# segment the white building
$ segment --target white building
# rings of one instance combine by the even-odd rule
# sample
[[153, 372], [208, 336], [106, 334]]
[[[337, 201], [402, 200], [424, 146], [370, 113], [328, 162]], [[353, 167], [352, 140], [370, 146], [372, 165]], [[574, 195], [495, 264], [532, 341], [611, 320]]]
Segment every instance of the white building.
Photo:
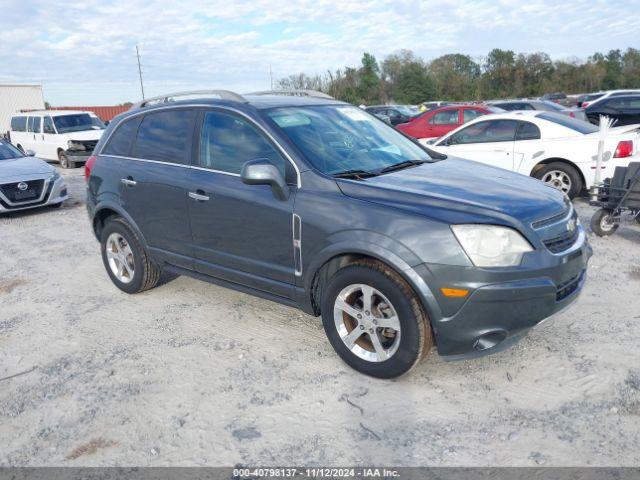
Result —
[[40, 110], [45, 109], [42, 85], [0, 84], [0, 134], [6, 133], [10, 127], [10, 120], [12, 115], [26, 110]]

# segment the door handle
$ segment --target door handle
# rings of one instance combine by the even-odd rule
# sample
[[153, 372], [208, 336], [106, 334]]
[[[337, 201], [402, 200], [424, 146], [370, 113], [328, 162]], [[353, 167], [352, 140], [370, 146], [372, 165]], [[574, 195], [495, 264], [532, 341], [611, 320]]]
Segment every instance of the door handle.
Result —
[[130, 177], [126, 178], [122, 178], [121, 180], [121, 183], [127, 186], [133, 186], [137, 185], [137, 182], [135, 181]]
[[[188, 195], [191, 198], [197, 201], [209, 201], [210, 197], [206, 195], [205, 196], [203, 190], [199, 190], [195, 192], [189, 192]], [[198, 193], [201, 192], [203, 193]]]

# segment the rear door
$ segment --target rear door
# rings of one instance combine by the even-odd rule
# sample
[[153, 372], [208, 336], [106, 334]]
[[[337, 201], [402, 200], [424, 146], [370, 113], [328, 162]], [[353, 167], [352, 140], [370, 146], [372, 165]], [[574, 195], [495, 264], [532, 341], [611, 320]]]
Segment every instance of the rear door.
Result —
[[27, 126], [28, 120], [27, 116], [14, 116], [11, 120], [11, 125], [10, 138], [11, 142], [14, 146], [23, 148], [24, 141], [28, 134], [27, 131]]
[[514, 165], [513, 158], [513, 152], [516, 129], [518, 122], [514, 120], [496, 119], [492, 120], [479, 121], [460, 130], [441, 143], [447, 149], [437, 149], [448, 154], [505, 169], [512, 170]]
[[39, 141], [37, 137], [41, 132], [41, 116], [29, 116], [27, 122], [27, 134], [22, 142], [22, 146], [24, 150], [32, 150], [38, 155], [40, 154], [38, 150], [38, 145], [42, 146], [41, 145], [41, 140]]
[[277, 199], [268, 185], [246, 185], [241, 181], [240, 173], [245, 162], [264, 157], [277, 166], [290, 184], [295, 186], [297, 177], [293, 168], [276, 145], [250, 120], [233, 112], [211, 109], [202, 112], [197, 161], [192, 171], [190, 186], [189, 212], [196, 260], [196, 270], [206, 274], [277, 294], [287, 298], [291, 296], [295, 277], [293, 241], [293, 208], [296, 188], [291, 189], [289, 200]]
[[137, 225], [149, 246], [157, 257], [172, 264], [186, 268], [193, 268], [190, 228], [187, 205], [187, 195], [189, 187], [189, 175], [193, 143], [196, 110], [192, 108], [157, 109], [128, 119], [116, 129], [105, 148], [103, 155], [112, 157], [113, 166], [110, 170], [117, 172], [119, 177], [111, 180], [119, 183], [121, 204]]
[[513, 170], [524, 175], [530, 175], [533, 168], [536, 163], [535, 155], [542, 150], [541, 141], [541, 134], [540, 130], [534, 123], [526, 121], [520, 121], [517, 126], [513, 152]]

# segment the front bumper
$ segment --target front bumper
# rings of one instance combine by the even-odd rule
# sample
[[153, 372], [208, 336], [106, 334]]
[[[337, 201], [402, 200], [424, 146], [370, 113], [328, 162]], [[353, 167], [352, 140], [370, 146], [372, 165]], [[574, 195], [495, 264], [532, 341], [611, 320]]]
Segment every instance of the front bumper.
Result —
[[92, 153], [88, 151], [66, 150], [65, 153], [69, 161], [73, 162], [77, 164], [86, 162]]
[[[63, 179], [60, 177], [53, 181], [49, 178], [44, 178], [44, 185], [42, 193], [40, 197], [31, 201], [25, 202], [12, 202], [0, 192], [0, 214], [1, 214], [59, 204], [63, 202], [69, 198], [67, 187]], [[41, 179], [41, 176], [32, 176], [25, 178], [20, 178], [20, 181], [28, 181]]]
[[[584, 229], [581, 225], [577, 240], [571, 248], [560, 254], [553, 254], [548, 251], [537, 251], [527, 255], [519, 268], [488, 269], [442, 265], [424, 264], [416, 268], [417, 273], [430, 285], [440, 307], [440, 318], [431, 318], [438, 352], [447, 360], [477, 357], [503, 350], [524, 336], [529, 329], [566, 308], [577, 298], [586, 281], [587, 263], [592, 254]], [[446, 288], [468, 289], [470, 293], [464, 299], [452, 299], [444, 296], [439, 289]]]

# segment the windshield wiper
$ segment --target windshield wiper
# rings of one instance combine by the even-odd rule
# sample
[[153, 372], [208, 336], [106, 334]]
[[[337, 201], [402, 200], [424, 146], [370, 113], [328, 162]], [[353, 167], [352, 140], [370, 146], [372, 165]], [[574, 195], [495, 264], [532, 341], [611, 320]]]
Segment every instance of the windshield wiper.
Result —
[[371, 177], [378, 175], [378, 172], [374, 172], [357, 169], [349, 170], [332, 174], [332, 177], [337, 178], [348, 178], [359, 179]]
[[376, 173], [381, 174], [387, 173], [399, 170], [413, 166], [421, 165], [428, 162], [424, 160], [407, 160], [399, 163], [388, 166], [376, 171]]

